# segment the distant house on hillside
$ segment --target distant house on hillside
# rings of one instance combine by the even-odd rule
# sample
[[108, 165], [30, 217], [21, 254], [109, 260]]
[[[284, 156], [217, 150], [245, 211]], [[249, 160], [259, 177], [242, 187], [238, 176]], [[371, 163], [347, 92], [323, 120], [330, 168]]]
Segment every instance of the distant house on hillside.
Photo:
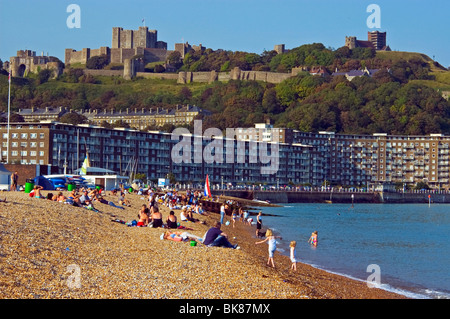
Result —
[[345, 72], [338, 72], [337, 68], [335, 73], [334, 71], [332, 74], [332, 76], [337, 76], [342, 75], [346, 77], [348, 79], [347, 80], [351, 81], [356, 77], [366, 76], [371, 77], [380, 70], [378, 69], [367, 69], [367, 67], [363, 70], [353, 70]]
[[132, 127], [138, 129], [144, 129], [149, 126], [162, 126], [166, 124], [179, 125], [190, 124], [198, 114], [210, 115], [210, 112], [193, 105], [187, 105], [177, 105], [171, 109], [156, 108], [152, 109], [136, 109], [138, 108], [115, 111], [113, 110], [105, 110], [101, 111], [93, 110], [84, 111], [81, 114], [87, 117], [88, 120], [97, 125], [100, 125], [104, 122], [111, 124], [115, 123], [117, 121], [122, 121]]
[[42, 120], [56, 120], [63, 115], [70, 111], [64, 107], [53, 107], [55, 108], [50, 107], [40, 108], [33, 107], [28, 109], [20, 109], [16, 113], [24, 118], [25, 122], [38, 122]]
[[307, 66], [301, 66], [292, 69], [292, 74], [295, 75], [301, 72], [307, 72], [311, 75], [318, 75], [323, 77], [329, 75], [329, 72], [324, 67], [320, 66], [309, 67]]

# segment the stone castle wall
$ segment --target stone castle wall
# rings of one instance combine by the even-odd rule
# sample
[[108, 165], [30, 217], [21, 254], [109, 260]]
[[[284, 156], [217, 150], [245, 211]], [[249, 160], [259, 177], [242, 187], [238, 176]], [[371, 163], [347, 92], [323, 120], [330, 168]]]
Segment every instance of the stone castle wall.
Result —
[[193, 82], [205, 82], [210, 83], [216, 81], [243, 80], [246, 81], [259, 81], [277, 84], [295, 75], [295, 73], [281, 73], [261, 71], [244, 71], [237, 68], [235, 68], [229, 72], [218, 72], [214, 71], [208, 72], [179, 72], [177, 82], [181, 84], [185, 84]]

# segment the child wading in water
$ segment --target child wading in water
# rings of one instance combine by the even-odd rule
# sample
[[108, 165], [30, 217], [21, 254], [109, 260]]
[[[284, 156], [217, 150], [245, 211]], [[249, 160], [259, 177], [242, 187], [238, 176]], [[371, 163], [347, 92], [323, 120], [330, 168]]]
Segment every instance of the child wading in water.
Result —
[[269, 252], [269, 256], [267, 264], [269, 267], [271, 262], [273, 268], [275, 268], [273, 257], [274, 253], [276, 249], [276, 238], [282, 239], [282, 237], [280, 236], [274, 236], [271, 230], [269, 229], [267, 229], [266, 234], [266, 239], [263, 240], [259, 242], [254, 243], [256, 244], [260, 244], [265, 242], [268, 241], [269, 246], [268, 248]]
[[315, 231], [311, 234], [311, 236], [308, 241], [311, 244], [316, 247], [318, 243], [318, 233], [319, 232]]
[[296, 264], [297, 262], [295, 256], [296, 252], [295, 249], [296, 245], [296, 241], [291, 241], [290, 244], [290, 258], [292, 263], [291, 268], [291, 270], [296, 271]]

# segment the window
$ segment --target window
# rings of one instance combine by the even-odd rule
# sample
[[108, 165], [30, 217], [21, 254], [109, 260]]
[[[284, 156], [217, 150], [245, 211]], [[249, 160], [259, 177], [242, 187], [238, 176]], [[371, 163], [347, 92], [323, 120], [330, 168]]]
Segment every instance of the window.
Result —
[[45, 138], [45, 134], [44, 133], [40, 133], [40, 137], [41, 139]]
[[26, 133], [21, 133], [21, 138], [23, 139], [27, 139], [28, 138], [28, 134]]
[[30, 138], [35, 139], [37, 138], [37, 133], [30, 133]]
[[18, 133], [13, 133], [12, 132], [11, 137], [17, 139], [18, 137]]

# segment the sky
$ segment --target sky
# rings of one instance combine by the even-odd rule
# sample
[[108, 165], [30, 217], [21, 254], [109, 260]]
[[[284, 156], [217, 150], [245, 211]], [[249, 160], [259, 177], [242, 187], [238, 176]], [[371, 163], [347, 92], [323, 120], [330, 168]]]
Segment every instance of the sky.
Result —
[[[276, 44], [284, 44], [287, 50], [306, 44], [317, 43], [336, 49], [344, 45], [345, 36], [355, 36], [360, 40], [366, 40], [368, 31], [377, 31], [387, 32], [387, 43], [392, 50], [424, 53], [446, 67], [450, 67], [450, 1], [446, 0], [234, 0], [45, 0], [0, 0], [0, 59], [5, 62], [19, 50], [28, 49], [39, 55], [43, 54], [57, 57], [64, 62], [64, 50], [69, 47], [77, 51], [86, 48], [111, 47], [113, 26], [135, 30], [144, 25], [158, 32], [158, 40], [166, 42], [169, 50], [173, 50], [175, 43], [188, 42], [192, 45], [202, 44], [205, 48], [250, 52], [260, 54], [266, 50], [272, 50]], [[75, 12], [66, 10], [71, 3], [80, 7], [80, 28], [69, 28], [67, 22], [69, 16]], [[366, 12], [370, 4], [376, 4], [380, 10], [379, 19], [373, 20], [375, 11]], [[379, 26], [368, 26], [367, 19], [380, 22]]]

